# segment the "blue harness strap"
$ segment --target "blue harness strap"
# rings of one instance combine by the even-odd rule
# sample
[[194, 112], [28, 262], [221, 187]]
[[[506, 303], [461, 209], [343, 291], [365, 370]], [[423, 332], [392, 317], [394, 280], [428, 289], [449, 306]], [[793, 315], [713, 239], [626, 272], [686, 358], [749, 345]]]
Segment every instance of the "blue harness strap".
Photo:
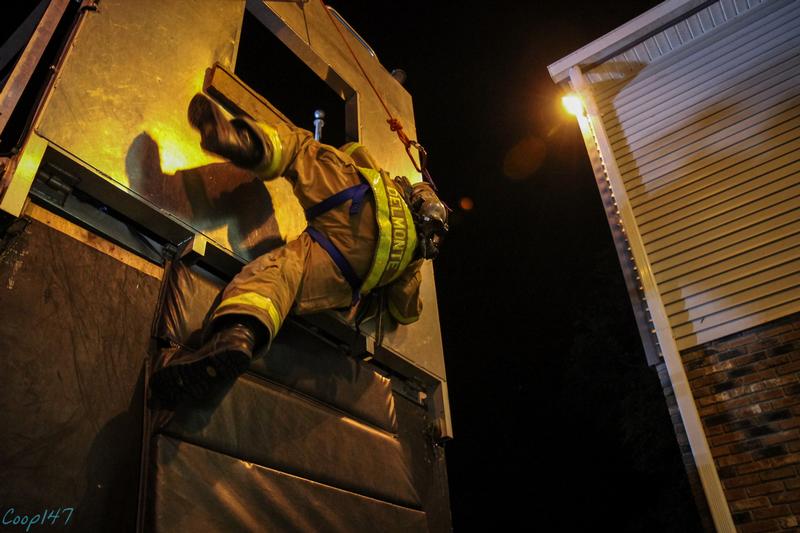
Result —
[[359, 211], [363, 203], [366, 193], [370, 191], [370, 186], [366, 183], [360, 183], [360, 184], [352, 186], [337, 193], [306, 210], [305, 214], [308, 221], [344, 203], [349, 200], [351, 200], [350, 214], [353, 215]]
[[328, 254], [340, 270], [352, 289], [353, 297], [352, 303], [354, 304], [359, 300], [360, 294], [361, 281], [350, 264], [341, 252], [326, 235], [315, 228], [308, 226], [305, 231], [309, 234], [313, 241], [317, 242]]
[[[360, 289], [362, 285], [362, 281], [342, 253], [326, 235], [309, 224], [306, 231], [314, 242], [318, 243], [328, 254], [339, 269], [353, 290], [353, 304], [357, 303], [360, 297]], [[353, 215], [359, 211], [363, 203], [366, 193], [371, 190], [367, 183], [361, 183], [343, 190], [305, 210], [307, 220], [310, 221], [320, 215], [346, 202], [351, 200], [350, 214]]]

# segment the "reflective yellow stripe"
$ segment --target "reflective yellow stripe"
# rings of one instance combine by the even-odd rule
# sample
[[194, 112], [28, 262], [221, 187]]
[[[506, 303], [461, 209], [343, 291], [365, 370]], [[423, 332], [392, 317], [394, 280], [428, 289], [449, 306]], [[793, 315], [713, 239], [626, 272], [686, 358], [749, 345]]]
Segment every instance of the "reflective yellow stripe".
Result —
[[342, 146], [340, 150], [344, 153], [350, 156], [358, 167], [377, 169], [378, 167], [377, 163], [369, 152], [366, 147], [356, 142], [351, 142]]
[[[388, 175], [384, 174], [384, 182], [390, 197], [389, 211], [391, 216], [390, 220], [392, 227], [391, 251], [387, 270], [379, 283], [380, 286], [386, 285], [399, 277], [404, 271], [412, 259], [417, 243], [416, 229], [409, 209], [401, 194]], [[400, 200], [394, 204], [399, 206], [402, 211], [402, 216], [397, 216], [392, 210], [391, 199]], [[402, 248], [403, 252], [399, 259], [394, 252], [396, 248]]]
[[[386, 285], [401, 275], [412, 259], [417, 243], [416, 231], [410, 211], [398, 191], [391, 185], [386, 182], [390, 179], [377, 170], [368, 168], [358, 167], [369, 183], [374, 194], [376, 214], [378, 229], [378, 240], [372, 264], [361, 289], [361, 293], [365, 294], [377, 286]], [[390, 196], [402, 210], [401, 220], [395, 229], [390, 204]], [[404, 247], [400, 257], [392, 257], [393, 247]], [[404, 224], [405, 228], [399, 227]]]
[[224, 299], [219, 305], [216, 310], [217, 311], [225, 307], [235, 305], [242, 305], [256, 308], [267, 312], [273, 324], [275, 330], [270, 332], [274, 336], [278, 331], [282, 324], [281, 316], [277, 308], [271, 299], [262, 295], [252, 292], [247, 292], [235, 296]]
[[348, 155], [352, 155], [355, 150], [362, 146], [361, 144], [354, 142], [350, 142], [352, 143], [349, 143], [344, 146], [342, 151]]
[[405, 202], [403, 202], [403, 207], [406, 224], [408, 230], [406, 247], [397, 275], [393, 276], [393, 279], [400, 275], [407, 267], [411, 261], [415, 250], [417, 246], [417, 233], [410, 210]]
[[281, 167], [283, 151], [282, 144], [278, 133], [276, 129], [264, 123], [259, 123], [258, 125], [269, 141], [272, 147], [272, 157], [269, 165], [262, 169], [258, 169], [258, 173], [264, 178], [274, 178]]
[[403, 258], [407, 256], [409, 240], [409, 235], [414, 234], [414, 226], [410, 219], [405, 201], [400, 193], [389, 180], [388, 176], [384, 175], [384, 182], [389, 202], [389, 211], [391, 227], [391, 239], [388, 262], [378, 286], [386, 285], [398, 277], [404, 271]]
[[407, 325], [417, 321], [420, 317], [417, 315], [411, 317], [407, 317], [403, 315], [393, 302], [390, 299], [388, 302], [388, 309], [393, 318], [400, 324]]
[[378, 241], [370, 270], [362, 284], [361, 293], [366, 294], [378, 285], [385, 270], [389, 256], [391, 244], [391, 226], [389, 212], [388, 200], [384, 182], [380, 172], [374, 169], [359, 167], [360, 172], [367, 180], [375, 197], [375, 206], [378, 229]]

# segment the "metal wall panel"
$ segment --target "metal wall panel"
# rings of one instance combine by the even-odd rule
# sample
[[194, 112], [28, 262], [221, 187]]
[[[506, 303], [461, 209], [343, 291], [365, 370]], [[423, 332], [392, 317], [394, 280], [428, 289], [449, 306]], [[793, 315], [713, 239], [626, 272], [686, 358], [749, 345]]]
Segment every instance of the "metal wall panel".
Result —
[[[236, 65], [245, 8], [346, 101], [349, 134], [367, 146], [384, 168], [415, 181], [421, 179], [394, 132], [387, 126], [384, 108], [370, 86], [374, 84], [394, 117], [400, 119], [408, 136], [416, 138], [411, 96], [341, 21], [336, 28], [322, 3], [270, 2], [263, 0], [195, 0], [188, 9], [186, 2], [104, 0], [101, 9], [84, 11], [46, 94], [13, 181], [13, 193], [3, 196], [4, 211], [19, 209], [35, 177], [49, 172], [71, 187], [175, 245], [199, 233], [209, 242], [204, 262], [222, 272], [235, 273], [240, 265], [279, 243], [296, 237], [305, 227], [305, 217], [288, 181], [282, 177], [268, 182], [254, 181], [254, 176], [201, 149], [198, 134], [186, 120], [186, 108], [192, 96], [203, 89], [211, 67], [219, 66], [214, 72], [232, 71]], [[421, 294], [426, 310], [414, 325], [386, 328], [382, 345], [375, 349], [375, 320], [365, 320], [360, 330], [367, 338], [367, 351], [387, 367], [422, 384], [442, 415], [443, 435], [452, 436], [446, 391], [446, 375], [432, 262], [424, 262]], [[224, 101], [232, 80], [213, 76], [208, 91]], [[363, 72], [351, 56], [350, 47], [362, 66]]]
[[[56, 216], [32, 206], [5, 237], [0, 254], [0, 420], [0, 462], [2, 469], [0, 497], [5, 509], [15, 508], [18, 515], [32, 515], [44, 509], [64, 511], [50, 524], [60, 530], [133, 532], [135, 527], [144, 399], [143, 363], [147, 352], [152, 314], [159, 292], [158, 272], [145, 273], [136, 263], [138, 258]], [[25, 531], [26, 526], [13, 527], [10, 513], [1, 531]]]
[[[768, 0], [758, 5], [738, 0], [713, 3], [587, 73], [592, 86], [649, 261], [679, 349], [685, 349], [800, 310], [800, 1]], [[609, 72], [623, 73], [610, 80]]]

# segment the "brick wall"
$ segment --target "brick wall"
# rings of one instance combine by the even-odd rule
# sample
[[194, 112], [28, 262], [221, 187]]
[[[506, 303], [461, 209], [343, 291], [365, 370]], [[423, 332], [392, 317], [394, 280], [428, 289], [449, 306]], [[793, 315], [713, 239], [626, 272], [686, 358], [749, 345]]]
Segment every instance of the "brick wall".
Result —
[[682, 421], [674, 392], [665, 363], [661, 362], [655, 366], [664, 394], [670, 417], [674, 429], [691, 490], [699, 515], [703, 530], [711, 533], [715, 531], [713, 522], [698, 472], [691, 450], [687, 434]]
[[709, 443], [737, 528], [744, 533], [800, 528], [800, 314], [795, 314], [756, 328], [685, 351], [682, 358]]

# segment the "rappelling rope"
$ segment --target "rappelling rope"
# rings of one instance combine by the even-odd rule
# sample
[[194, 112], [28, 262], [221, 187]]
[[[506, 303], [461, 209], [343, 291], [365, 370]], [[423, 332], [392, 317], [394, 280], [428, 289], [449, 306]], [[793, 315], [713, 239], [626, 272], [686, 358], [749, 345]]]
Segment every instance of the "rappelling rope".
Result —
[[[407, 154], [415, 169], [422, 174], [424, 180], [428, 182], [434, 190], [438, 190], [427, 168], [427, 152], [421, 144], [414, 140], [409, 139], [403, 130], [400, 120], [393, 116], [381, 94], [374, 84], [356, 55], [324, 1], [320, 0], [320, 3], [327, 14], [332, 24], [350, 53], [355, 62], [385, 111], [388, 117], [387, 122], [391, 131], [395, 132], [405, 148]], [[414, 158], [411, 152], [412, 147], [416, 149], [419, 155], [418, 160]]]

